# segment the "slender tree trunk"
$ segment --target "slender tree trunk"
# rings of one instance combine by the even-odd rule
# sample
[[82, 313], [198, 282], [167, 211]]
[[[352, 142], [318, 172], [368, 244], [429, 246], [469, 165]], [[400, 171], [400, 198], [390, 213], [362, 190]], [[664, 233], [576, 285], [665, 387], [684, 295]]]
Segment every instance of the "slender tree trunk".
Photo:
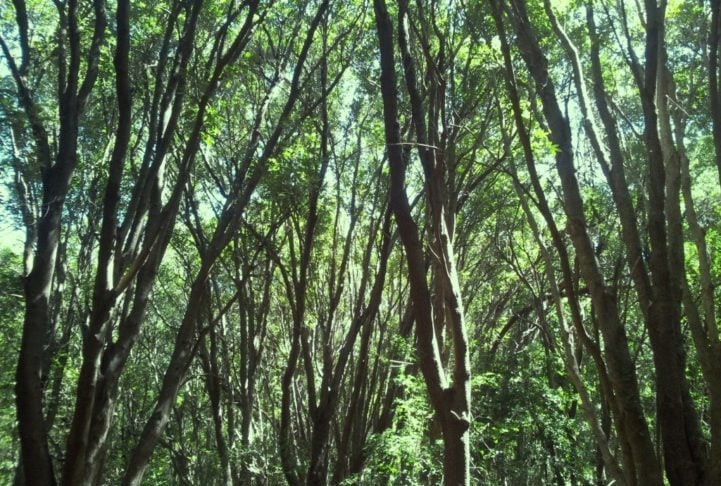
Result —
[[648, 153], [649, 179], [648, 233], [651, 246], [649, 265], [654, 296], [649, 311], [653, 324], [649, 330], [656, 372], [657, 401], [659, 413], [658, 419], [662, 437], [666, 474], [671, 485], [690, 485], [698, 483], [703, 474], [699, 442], [700, 434], [698, 422], [685, 375], [685, 359], [680, 330], [680, 287], [673, 272], [678, 272], [674, 244], [674, 234], [678, 229], [680, 215], [676, 215], [675, 227], [670, 227], [667, 196], [667, 177], [662, 144], [659, 134], [659, 119], [656, 105], [659, 76], [664, 69], [665, 53], [663, 37], [664, 8], [659, 8], [655, 0], [646, 0], [646, 24], [645, 67], [643, 84], [640, 88], [645, 122], [644, 139]]
[[[232, 482], [229, 456], [223, 428], [220, 372], [218, 365], [218, 356], [216, 330], [212, 328], [207, 339], [201, 343], [200, 354], [201, 359], [205, 376], [205, 384], [209, 399], [213, 422], [213, 429], [222, 470], [222, 484], [226, 486], [231, 486]], [[208, 350], [207, 341], [210, 341], [210, 350]]]
[[[419, 365], [429, 393], [431, 404], [442, 427], [444, 442], [444, 485], [466, 485], [470, 483], [470, 458], [468, 441], [470, 424], [470, 374], [463, 311], [450, 241], [442, 205], [438, 206], [438, 193], [430, 193], [431, 218], [434, 223], [433, 229], [443, 253], [439, 256], [445, 260], [447, 274], [436, 278], [443, 278], [450, 296], [448, 304], [452, 314], [451, 325], [453, 332], [454, 369], [452, 386], [447, 385], [436, 336], [430, 293], [426, 277], [423, 253], [416, 224], [412, 217], [405, 189], [406, 162], [401, 145], [398, 115], [393, 36], [392, 26], [384, 0], [374, 0], [374, 6], [380, 54], [381, 74], [381, 90], [383, 102], [385, 137], [391, 172], [390, 205], [395, 216], [400, 238], [406, 253], [418, 345]], [[418, 141], [420, 154], [429, 187], [433, 185], [431, 177], [436, 167], [424, 136], [425, 116], [422, 112], [419, 94], [415, 89], [415, 72], [405, 44], [403, 28], [398, 30], [404, 67]], [[399, 23], [404, 21], [405, 2], [399, 7]]]
[[[632, 449], [640, 484], [662, 484], [661, 474], [641, 405], [635, 367], [629, 351], [627, 337], [619, 316], [616, 298], [604, 283], [586, 227], [583, 204], [574, 169], [570, 128], [558, 105], [554, 85], [548, 74], [548, 64], [531, 29], [525, 5], [518, 1], [513, 1], [511, 10], [519, 49], [534, 80], [551, 133], [550, 139], [559, 149], [556, 154], [556, 164], [563, 188], [564, 207], [568, 220], [568, 231], [577, 253], [581, 270], [588, 287], [606, 345], [606, 353], [609, 374], [624, 422], [624, 427]], [[500, 19], [500, 9], [496, 8], [497, 15]]]
[[715, 160], [719, 177], [719, 182], [721, 182], [721, 88], [719, 80], [719, 48], [721, 45], [721, 0], [710, 0], [711, 14], [711, 22], [708, 39], [708, 79], [710, 108], [711, 114], [713, 139], [715, 150]]
[[553, 262], [549, 251], [541, 239], [539, 229], [521, 189], [517, 185], [517, 193], [536, 241], [540, 248], [543, 256], [547, 274], [561, 329], [564, 361], [568, 376], [579, 396], [584, 414], [595, 440], [601, 457], [602, 463], [608, 474], [618, 486], [626, 486], [626, 480], [618, 464], [609, 447], [607, 434], [603, 430], [589, 393], [583, 381], [578, 362], [572, 348], [573, 344], [571, 329], [567, 326], [559, 287], [554, 273]]

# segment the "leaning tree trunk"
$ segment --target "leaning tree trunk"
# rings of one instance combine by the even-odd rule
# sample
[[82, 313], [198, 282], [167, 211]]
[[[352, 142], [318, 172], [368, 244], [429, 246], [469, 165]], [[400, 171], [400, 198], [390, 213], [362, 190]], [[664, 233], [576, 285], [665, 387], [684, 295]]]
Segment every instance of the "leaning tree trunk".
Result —
[[[559, 149], [556, 153], [556, 165], [563, 189], [564, 207], [568, 221], [568, 231], [577, 254], [581, 271], [588, 286], [594, 308], [597, 314], [604, 341], [609, 374], [621, 414], [626, 438], [630, 444], [640, 484], [662, 485], [661, 474], [641, 404], [638, 383], [633, 362], [630, 354], [626, 332], [621, 322], [615, 297], [607, 287], [597, 262], [586, 226], [583, 203], [575, 173], [570, 127], [559, 108], [554, 85], [548, 73], [548, 62], [541, 50], [530, 23], [524, 4], [515, 0], [511, 9], [513, 24], [517, 37], [516, 41], [522, 56], [535, 82], [536, 87], [550, 131], [550, 139]], [[500, 8], [495, 4], [497, 23], [500, 24]]]

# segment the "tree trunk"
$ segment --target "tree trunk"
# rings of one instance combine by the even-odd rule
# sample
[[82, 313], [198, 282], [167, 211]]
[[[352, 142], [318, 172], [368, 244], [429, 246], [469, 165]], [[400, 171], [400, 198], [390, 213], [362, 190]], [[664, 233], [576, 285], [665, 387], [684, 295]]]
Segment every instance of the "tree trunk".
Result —
[[651, 249], [649, 264], [653, 293], [649, 314], [652, 322], [649, 332], [656, 372], [657, 403], [667, 478], [672, 485], [697, 485], [703, 474], [700, 453], [700, 432], [697, 418], [685, 374], [685, 357], [681, 337], [680, 286], [674, 273], [679, 271], [674, 255], [674, 232], [678, 228], [666, 226], [671, 224], [666, 192], [667, 188], [667, 177], [662, 144], [659, 135], [659, 120], [656, 103], [657, 85], [664, 68], [665, 58], [663, 26], [664, 8], [659, 8], [655, 0], [645, 0], [647, 18], [646, 31], [644, 82], [640, 88], [644, 117], [644, 141], [648, 152], [649, 182], [648, 230]]
[[[604, 283], [586, 227], [583, 205], [573, 163], [573, 153], [570, 128], [558, 105], [554, 85], [548, 74], [548, 64], [531, 29], [525, 6], [522, 2], [513, 1], [513, 20], [520, 52], [535, 82], [538, 94], [541, 99], [544, 114], [549, 126], [551, 140], [558, 148], [556, 155], [556, 164], [563, 188], [564, 207], [568, 220], [567, 229], [577, 253], [582, 274], [588, 286], [594, 308], [597, 313], [604, 340], [609, 374], [624, 422], [624, 429], [632, 449], [640, 484], [662, 485], [661, 474], [641, 405], [635, 367], [630, 355], [625, 329], [620, 321], [616, 299]], [[497, 15], [500, 19], [500, 8]]]
[[439, 350], [429, 288], [427, 283], [423, 252], [416, 224], [412, 217], [405, 187], [406, 160], [402, 149], [398, 115], [393, 36], [393, 29], [384, 0], [373, 0], [379, 44], [385, 137], [391, 173], [390, 205], [395, 217], [400, 238], [405, 250], [409, 277], [411, 298], [416, 325], [418, 361], [428, 390], [431, 404], [441, 425], [444, 439], [444, 485], [469, 485], [470, 479], [468, 436], [470, 424], [470, 367], [468, 357], [468, 344], [463, 317], [463, 310], [450, 237], [448, 233], [441, 194], [435, 186], [443, 176], [443, 162], [435, 160], [425, 136], [426, 121], [420, 96], [416, 87], [415, 70], [405, 39], [406, 35], [403, 28], [406, 4], [402, 1], [399, 7], [399, 39], [405, 74], [420, 156], [426, 177], [433, 232], [440, 252], [437, 256], [445, 261], [445, 274], [434, 277], [443, 279], [451, 315], [448, 324], [452, 331], [452, 344], [454, 356], [453, 384], [448, 387]]

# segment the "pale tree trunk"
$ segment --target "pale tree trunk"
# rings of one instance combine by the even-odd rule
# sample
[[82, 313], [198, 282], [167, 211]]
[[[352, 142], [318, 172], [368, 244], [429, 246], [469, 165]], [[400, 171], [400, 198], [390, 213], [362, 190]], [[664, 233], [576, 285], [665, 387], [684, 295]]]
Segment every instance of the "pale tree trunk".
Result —
[[[208, 394], [213, 422], [213, 429], [221, 465], [222, 475], [222, 484], [226, 486], [232, 485], [232, 479], [228, 449], [223, 429], [223, 416], [221, 396], [221, 384], [220, 373], [218, 363], [218, 356], [217, 333], [216, 329], [211, 329], [208, 334], [207, 338], [201, 342], [199, 355], [201, 359], [205, 381], [206, 390]], [[224, 320], [221, 316], [221, 327]]]

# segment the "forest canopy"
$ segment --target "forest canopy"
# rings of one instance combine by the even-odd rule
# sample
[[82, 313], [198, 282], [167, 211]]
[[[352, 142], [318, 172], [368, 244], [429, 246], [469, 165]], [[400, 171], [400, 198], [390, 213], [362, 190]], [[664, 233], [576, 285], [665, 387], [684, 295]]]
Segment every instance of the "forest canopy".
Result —
[[0, 483], [20, 485], [469, 484], [678, 486], [721, 485], [721, 293], [721, 0], [153, 0], [11, 0], [0, 7]]

